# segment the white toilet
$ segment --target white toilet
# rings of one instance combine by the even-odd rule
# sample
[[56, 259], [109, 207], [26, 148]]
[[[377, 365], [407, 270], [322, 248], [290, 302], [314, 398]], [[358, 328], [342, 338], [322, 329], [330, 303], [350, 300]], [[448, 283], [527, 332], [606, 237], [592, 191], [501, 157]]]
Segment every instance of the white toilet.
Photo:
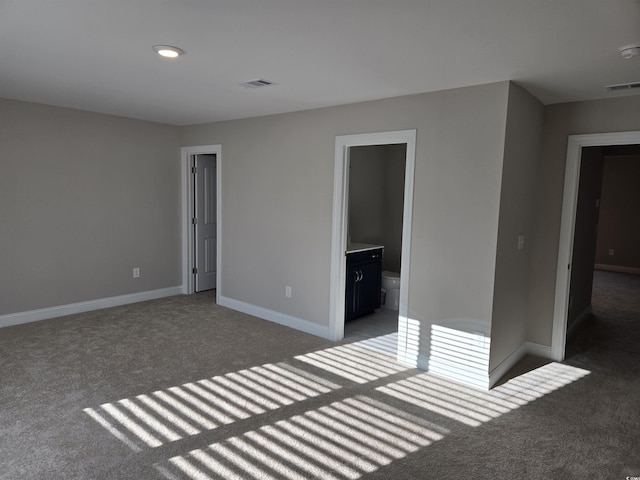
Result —
[[399, 310], [400, 275], [398, 272], [382, 271], [382, 286], [384, 302], [382, 306], [384, 308], [392, 310]]

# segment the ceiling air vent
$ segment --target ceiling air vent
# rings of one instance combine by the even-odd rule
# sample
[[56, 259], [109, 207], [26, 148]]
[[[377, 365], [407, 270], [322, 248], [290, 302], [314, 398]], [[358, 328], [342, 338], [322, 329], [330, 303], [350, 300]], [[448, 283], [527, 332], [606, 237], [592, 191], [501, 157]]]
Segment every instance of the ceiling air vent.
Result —
[[605, 86], [606, 91], [616, 91], [627, 90], [631, 89], [640, 88], [640, 82], [631, 82], [633, 83], [619, 84]]
[[252, 80], [238, 83], [238, 85], [243, 86], [246, 88], [257, 88], [275, 85], [275, 83], [267, 80], [261, 79], [254, 79], [256, 80]]

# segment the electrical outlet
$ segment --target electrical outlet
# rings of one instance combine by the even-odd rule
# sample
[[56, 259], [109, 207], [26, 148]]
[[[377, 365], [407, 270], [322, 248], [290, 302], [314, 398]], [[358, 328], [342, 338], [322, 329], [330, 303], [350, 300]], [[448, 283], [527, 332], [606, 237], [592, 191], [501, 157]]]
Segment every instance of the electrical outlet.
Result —
[[518, 234], [517, 250], [523, 250], [525, 245], [525, 238], [524, 234], [520, 234], [519, 236]]
[[292, 296], [292, 290], [291, 286], [285, 286], [285, 295], [287, 298], [291, 298]]
[[138, 267], [134, 267], [132, 271], [132, 277], [135, 278], [139, 278], [140, 276], [140, 268]]
[[614, 249], [609, 249], [608, 254], [610, 256], [614, 256]]

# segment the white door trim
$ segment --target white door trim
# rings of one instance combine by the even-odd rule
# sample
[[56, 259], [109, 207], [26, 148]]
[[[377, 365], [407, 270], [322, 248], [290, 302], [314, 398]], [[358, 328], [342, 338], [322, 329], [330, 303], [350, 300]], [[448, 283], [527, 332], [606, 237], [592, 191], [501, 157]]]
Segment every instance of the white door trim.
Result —
[[[335, 143], [335, 161], [331, 263], [330, 300], [330, 315], [329, 332], [333, 340], [341, 340], [344, 334], [345, 288], [346, 262], [345, 253], [347, 246], [349, 148], [356, 146], [398, 144], [406, 144], [406, 160], [401, 262], [401, 283], [399, 303], [399, 331], [402, 331], [402, 323], [407, 323], [409, 282], [410, 254], [415, 160], [416, 130], [398, 131], [337, 136]], [[406, 339], [402, 342], [399, 335], [399, 346], [406, 345]]]
[[580, 171], [582, 151], [582, 147], [640, 144], [640, 131], [571, 135], [568, 140], [561, 221], [558, 255], [551, 352], [554, 360], [559, 361], [564, 360], [567, 328], [567, 316], [570, 281], [570, 266], [572, 257]]
[[194, 192], [193, 185], [191, 181], [191, 156], [199, 154], [216, 154], [216, 205], [217, 227], [216, 257], [217, 267], [216, 276], [217, 292], [221, 292], [221, 271], [220, 267], [221, 257], [221, 188], [222, 168], [221, 145], [203, 145], [200, 146], [181, 147], [182, 196], [182, 214], [181, 218], [182, 234], [182, 294], [192, 294], [195, 290], [194, 279], [192, 271], [193, 266], [194, 250], [193, 244], [194, 238], [191, 220], [194, 216], [193, 196]]

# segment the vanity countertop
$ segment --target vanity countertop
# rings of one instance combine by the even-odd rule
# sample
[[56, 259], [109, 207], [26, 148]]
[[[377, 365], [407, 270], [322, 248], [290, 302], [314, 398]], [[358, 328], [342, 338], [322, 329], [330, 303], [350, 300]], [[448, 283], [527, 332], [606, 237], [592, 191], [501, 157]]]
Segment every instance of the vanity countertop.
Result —
[[377, 245], [362, 243], [349, 243], [347, 246], [346, 254], [354, 253], [359, 252], [371, 250], [385, 248], [381, 245]]

